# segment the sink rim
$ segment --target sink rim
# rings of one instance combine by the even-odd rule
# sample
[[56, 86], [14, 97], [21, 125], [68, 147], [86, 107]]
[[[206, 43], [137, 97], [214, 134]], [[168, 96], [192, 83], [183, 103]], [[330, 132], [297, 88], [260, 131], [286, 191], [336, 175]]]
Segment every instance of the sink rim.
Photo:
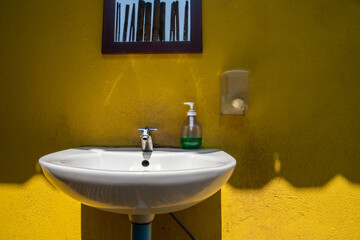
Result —
[[[138, 147], [114, 147], [92, 146], [90, 147], [84, 147], [72, 148], [48, 154], [40, 158], [39, 162], [41, 166], [47, 167], [51, 166], [65, 171], [85, 172], [88, 174], [94, 173], [98, 174], [111, 175], [127, 175], [131, 176], [144, 175], [156, 175], [179, 174], [193, 174], [197, 172], [201, 173], [205, 171], [216, 171], [230, 169], [236, 167], [236, 160], [231, 156], [225, 152], [219, 149], [210, 149], [206, 148], [202, 149], [191, 149], [191, 150], [179, 148], [154, 148], [154, 152], [168, 152], [181, 153], [204, 154], [212, 154], [221, 153], [222, 157], [226, 156], [226, 161], [219, 162], [219, 164], [215, 166], [209, 166], [197, 168], [191, 168], [175, 170], [152, 170], [146, 171], [146, 169], [142, 170], [122, 170], [100, 169], [75, 166], [57, 163], [61, 159], [52, 159], [54, 155], [59, 155], [63, 153], [72, 151], [77, 150], [93, 150], [87, 154], [95, 154], [98, 152], [104, 152], [108, 151], [119, 152], [125, 152], [142, 153], [143, 151]], [[216, 160], [210, 156], [209, 156], [209, 160]], [[151, 158], [147, 160], [151, 161]]]

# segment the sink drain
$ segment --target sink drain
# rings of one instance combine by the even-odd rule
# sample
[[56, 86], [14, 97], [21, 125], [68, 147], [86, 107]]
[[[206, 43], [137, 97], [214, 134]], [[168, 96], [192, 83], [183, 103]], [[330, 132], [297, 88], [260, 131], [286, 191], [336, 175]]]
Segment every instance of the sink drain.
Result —
[[142, 166], [146, 167], [149, 166], [149, 161], [145, 160], [142, 161]]

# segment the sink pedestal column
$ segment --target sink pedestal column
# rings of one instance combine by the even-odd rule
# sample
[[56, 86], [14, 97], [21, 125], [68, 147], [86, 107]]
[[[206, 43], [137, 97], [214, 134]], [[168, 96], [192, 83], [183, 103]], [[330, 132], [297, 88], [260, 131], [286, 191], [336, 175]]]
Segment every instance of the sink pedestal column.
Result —
[[154, 215], [129, 215], [129, 218], [131, 222], [131, 240], [151, 240], [152, 222], [154, 218]]

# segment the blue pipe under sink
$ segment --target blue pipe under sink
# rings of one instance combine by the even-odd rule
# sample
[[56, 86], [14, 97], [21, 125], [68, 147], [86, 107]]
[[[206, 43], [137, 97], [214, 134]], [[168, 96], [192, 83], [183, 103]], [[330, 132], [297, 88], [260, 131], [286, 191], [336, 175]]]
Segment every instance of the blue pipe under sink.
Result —
[[151, 240], [152, 227], [152, 223], [150, 222], [151, 223], [143, 224], [131, 223], [131, 240]]

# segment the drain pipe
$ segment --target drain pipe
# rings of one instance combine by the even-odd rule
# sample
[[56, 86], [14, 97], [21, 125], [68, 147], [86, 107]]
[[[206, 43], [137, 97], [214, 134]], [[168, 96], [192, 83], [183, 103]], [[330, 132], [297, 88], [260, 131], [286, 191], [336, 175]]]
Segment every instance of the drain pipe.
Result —
[[178, 219], [174, 213], [169, 213], [173, 219], [177, 222], [188, 235], [192, 240], [196, 240], [195, 236], [190, 232], [182, 222]]
[[[131, 240], [151, 240], [152, 224], [153, 218], [154, 220], [154, 215], [129, 215], [129, 218], [131, 222]], [[174, 213], [169, 213], [172, 218], [176, 221], [192, 240], [196, 240], [195, 236], [190, 232], [182, 222], [178, 219]]]
[[150, 221], [150, 223], [144, 224], [131, 223], [131, 240], [151, 240], [152, 224]]
[[149, 215], [129, 215], [129, 217], [131, 224], [131, 240], [151, 240], [152, 228], [152, 222], [154, 218], [154, 217], [153, 213]]

